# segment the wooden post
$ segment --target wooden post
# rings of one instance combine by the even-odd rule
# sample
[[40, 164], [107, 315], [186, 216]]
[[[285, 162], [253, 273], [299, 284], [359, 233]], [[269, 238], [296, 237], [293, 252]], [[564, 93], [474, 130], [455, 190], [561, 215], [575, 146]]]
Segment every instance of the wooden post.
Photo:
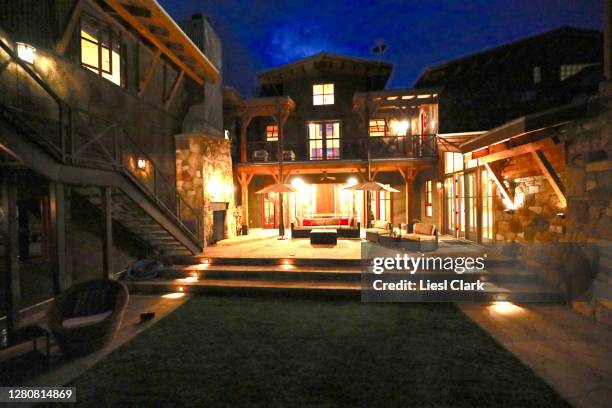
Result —
[[567, 207], [567, 199], [565, 195], [565, 188], [559, 177], [553, 167], [544, 154], [541, 150], [533, 150], [532, 155], [537, 165], [540, 169], [551, 186], [555, 193], [559, 199], [561, 208]]
[[253, 117], [247, 116], [242, 116], [241, 119], [241, 124], [240, 143], [241, 147], [240, 154], [240, 160], [243, 164], [247, 162], [247, 151], [248, 131], [248, 127]]
[[111, 197], [112, 191], [111, 187], [106, 186], [101, 188], [102, 221], [102, 261], [103, 277], [109, 279], [113, 277], [112, 264], [113, 240], [112, 237], [112, 199]]
[[58, 40], [56, 44], [55, 49], [58, 54], [63, 55], [72, 37], [75, 28], [79, 20], [81, 14], [81, 10], [83, 6], [84, 0], [76, 0], [72, 9], [70, 17], [67, 23], [61, 36]]
[[66, 223], [65, 189], [62, 183], [51, 182], [49, 194], [50, 198], [49, 203], [50, 207], [51, 233], [52, 246], [51, 255], [53, 262], [54, 289], [55, 293], [62, 292], [71, 286], [71, 278], [68, 272], [67, 264]]
[[242, 224], [249, 226], [248, 195], [248, 188], [249, 184], [253, 177], [253, 174], [240, 173], [238, 177], [239, 182], [241, 187], [241, 192], [242, 214]]
[[4, 261], [5, 279], [4, 286], [7, 303], [7, 328], [9, 332], [19, 328], [19, 312], [21, 300], [20, 283], [19, 246], [18, 242], [19, 240], [17, 201], [17, 175], [12, 172], [7, 172], [2, 177], [2, 211], [4, 215], [2, 221], [3, 234], [5, 241], [5, 245], [3, 257]]

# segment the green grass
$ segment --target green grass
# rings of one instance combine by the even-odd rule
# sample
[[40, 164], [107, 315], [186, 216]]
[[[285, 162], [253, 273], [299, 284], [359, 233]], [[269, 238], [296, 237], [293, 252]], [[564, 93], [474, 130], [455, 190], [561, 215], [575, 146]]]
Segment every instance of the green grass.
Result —
[[215, 407], [220, 406], [260, 406], [431, 407], [558, 407], [569, 406], [554, 391], [451, 304], [364, 304], [354, 301], [220, 297], [196, 297], [161, 322], [115, 352], [76, 381], [78, 406], [134, 407], [183, 406]]

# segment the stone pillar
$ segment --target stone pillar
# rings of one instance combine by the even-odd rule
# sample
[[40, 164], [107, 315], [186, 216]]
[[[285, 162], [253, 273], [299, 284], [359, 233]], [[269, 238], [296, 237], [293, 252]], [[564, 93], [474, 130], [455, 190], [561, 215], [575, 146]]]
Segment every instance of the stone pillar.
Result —
[[177, 191], [185, 198], [189, 205], [200, 212], [203, 218], [204, 236], [208, 242], [212, 236], [213, 216], [210, 203], [217, 202], [228, 203], [225, 228], [225, 236], [228, 238], [236, 235], [234, 190], [231, 155], [231, 140], [216, 138], [194, 133], [175, 135], [176, 150], [176, 165]]

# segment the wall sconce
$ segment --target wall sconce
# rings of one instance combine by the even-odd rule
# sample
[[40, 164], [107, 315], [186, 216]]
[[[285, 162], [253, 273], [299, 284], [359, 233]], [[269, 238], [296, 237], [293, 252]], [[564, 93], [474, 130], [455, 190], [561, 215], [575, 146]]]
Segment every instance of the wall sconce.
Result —
[[26, 43], [21, 42], [17, 42], [17, 54], [20, 59], [30, 64], [33, 64], [36, 54], [36, 48]]
[[556, 216], [561, 219], [565, 219], [566, 218], [566, 214], [562, 212], [558, 213], [557, 212]]
[[139, 158], [137, 161], [137, 168], [142, 170], [146, 170], [147, 166], [147, 160], [142, 158]]
[[437, 189], [441, 190], [443, 187], [443, 185], [441, 181], [438, 181], [436, 184]]

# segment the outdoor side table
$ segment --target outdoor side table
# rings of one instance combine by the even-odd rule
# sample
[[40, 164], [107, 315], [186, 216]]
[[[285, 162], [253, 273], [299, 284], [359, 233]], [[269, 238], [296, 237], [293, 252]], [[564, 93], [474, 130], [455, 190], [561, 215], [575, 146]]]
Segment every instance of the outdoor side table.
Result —
[[310, 244], [320, 244], [337, 245], [337, 229], [313, 229], [310, 233]]

